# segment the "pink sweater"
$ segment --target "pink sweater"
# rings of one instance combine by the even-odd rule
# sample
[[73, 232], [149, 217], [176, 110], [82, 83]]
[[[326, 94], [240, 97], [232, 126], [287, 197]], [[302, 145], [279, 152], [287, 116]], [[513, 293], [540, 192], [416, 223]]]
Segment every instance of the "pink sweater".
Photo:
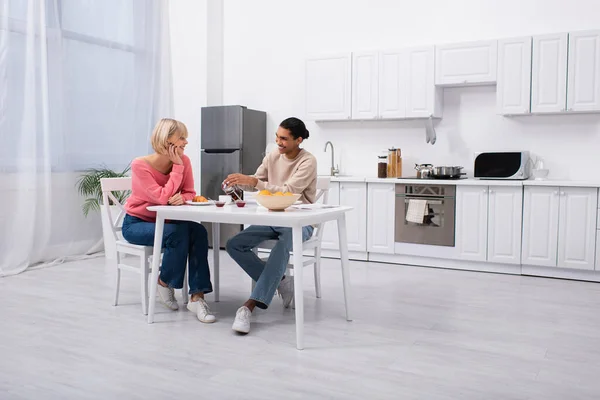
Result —
[[180, 191], [184, 201], [191, 200], [195, 197], [194, 183], [192, 169], [190, 160], [186, 155], [182, 155], [183, 165], [173, 165], [172, 171], [168, 174], [164, 174], [156, 170], [146, 161], [142, 159], [136, 159], [131, 163], [132, 179], [132, 192], [125, 205], [126, 212], [131, 215], [149, 222], [155, 222], [156, 217], [156, 213], [148, 211], [145, 207], [156, 205], [166, 205], [170, 197]]

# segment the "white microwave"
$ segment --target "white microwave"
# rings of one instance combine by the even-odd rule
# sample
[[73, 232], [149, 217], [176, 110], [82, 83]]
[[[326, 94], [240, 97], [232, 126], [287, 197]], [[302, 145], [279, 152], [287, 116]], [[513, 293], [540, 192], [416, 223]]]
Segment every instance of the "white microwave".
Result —
[[475, 158], [474, 167], [474, 177], [481, 179], [525, 180], [529, 178], [530, 174], [530, 155], [528, 151], [519, 151], [515, 152], [487, 152], [481, 153]]

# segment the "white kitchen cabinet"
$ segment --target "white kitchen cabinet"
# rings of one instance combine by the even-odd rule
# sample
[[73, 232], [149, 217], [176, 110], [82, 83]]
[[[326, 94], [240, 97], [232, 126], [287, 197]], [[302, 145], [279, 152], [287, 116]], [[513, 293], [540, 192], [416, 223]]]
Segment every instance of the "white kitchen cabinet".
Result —
[[529, 265], [553, 267], [557, 265], [558, 233], [559, 199], [559, 187], [541, 187], [529, 186], [524, 188], [523, 219], [522, 260], [522, 264]]
[[442, 100], [443, 96], [442, 89], [435, 86], [435, 78], [434, 47], [429, 46], [425, 47], [411, 48], [406, 50], [407, 60], [407, 83], [406, 106], [406, 117], [411, 118], [426, 118], [430, 116], [438, 117], [442, 117]]
[[363, 52], [361, 53], [353, 53], [352, 57], [353, 61], [352, 76], [352, 119], [375, 119], [379, 116], [378, 103], [378, 98], [379, 56], [377, 52]]
[[341, 182], [339, 192], [339, 204], [352, 207], [354, 208], [346, 214], [347, 227], [348, 251], [367, 252], [367, 194], [366, 183], [362, 182]]
[[499, 40], [498, 45], [498, 60], [497, 83], [497, 113], [503, 115], [518, 115], [529, 114], [531, 110], [531, 78], [532, 56], [532, 37], [525, 37], [523, 38], [518, 38]]
[[587, 269], [594, 270], [595, 260], [596, 224], [598, 197], [596, 188], [560, 188], [560, 197], [558, 243], [558, 266], [564, 268]]
[[395, 185], [386, 183], [368, 183], [368, 203], [367, 226], [367, 251], [375, 253], [394, 254], [395, 236], [394, 238], [395, 216]]
[[456, 213], [455, 246], [458, 251], [458, 258], [466, 260], [479, 261], [486, 261], [487, 251], [487, 238], [488, 220], [487, 216], [488, 208], [488, 191], [487, 187], [475, 186], [461, 186], [456, 186]]
[[435, 85], [462, 85], [495, 84], [497, 73], [497, 47], [498, 43], [495, 39], [490, 41], [484, 41], [442, 45], [436, 46], [435, 63]]
[[[336, 221], [330, 221], [325, 223], [324, 228], [322, 240], [322, 248], [332, 250], [339, 250], [338, 229]], [[328, 204], [339, 205], [340, 203], [340, 182], [330, 182], [329, 191]]]
[[597, 188], [551, 187], [525, 187], [523, 217], [523, 241], [522, 264], [552, 267], [584, 269], [594, 269], [595, 261], [596, 223], [598, 200]]
[[595, 111], [600, 111], [600, 31], [585, 31], [569, 33], [568, 58], [568, 75], [567, 98], [567, 107], [568, 111], [584, 112]]
[[379, 100], [378, 98], [379, 117], [383, 119], [406, 118], [407, 72], [407, 61], [406, 52], [402, 51], [388, 51], [380, 53], [379, 62]]
[[566, 111], [567, 76], [567, 33], [556, 34], [536, 36], [533, 38], [532, 61], [532, 88], [531, 109], [532, 113], [553, 113]]
[[350, 52], [342, 54], [332, 55], [307, 59], [305, 67], [306, 114], [309, 119], [316, 120], [343, 120], [351, 118], [351, 103], [352, 99], [351, 92], [352, 69]]
[[497, 186], [489, 186], [489, 193], [488, 209], [487, 252], [487, 261], [508, 264], [521, 264], [521, 246], [523, 191], [521, 187]]

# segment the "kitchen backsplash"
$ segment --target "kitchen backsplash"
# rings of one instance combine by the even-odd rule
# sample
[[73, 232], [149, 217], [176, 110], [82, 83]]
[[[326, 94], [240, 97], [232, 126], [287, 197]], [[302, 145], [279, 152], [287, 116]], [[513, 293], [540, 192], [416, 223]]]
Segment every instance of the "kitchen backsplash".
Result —
[[533, 157], [543, 157], [546, 168], [550, 170], [549, 178], [582, 179], [598, 179], [597, 170], [600, 162], [596, 161], [600, 150], [600, 114], [531, 116], [523, 117], [504, 117], [496, 114], [495, 86], [463, 88], [446, 88], [444, 94], [444, 114], [442, 119], [436, 122], [437, 142], [433, 146], [425, 142], [425, 121], [383, 121], [310, 123], [308, 127], [312, 134], [304, 146], [318, 158], [319, 174], [328, 174], [331, 162], [331, 154], [323, 152], [325, 142], [330, 139], [335, 147], [335, 156], [342, 175], [377, 176], [377, 156], [391, 147], [397, 147], [402, 149], [404, 175], [412, 175], [414, 163], [431, 163], [435, 165], [463, 165], [467, 174], [472, 177], [474, 154], [485, 151], [529, 150]]

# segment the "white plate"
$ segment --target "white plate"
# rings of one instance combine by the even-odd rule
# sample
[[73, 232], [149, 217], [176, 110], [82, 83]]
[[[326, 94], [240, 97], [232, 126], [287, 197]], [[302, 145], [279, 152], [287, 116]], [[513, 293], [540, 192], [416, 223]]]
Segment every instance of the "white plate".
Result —
[[191, 200], [187, 200], [189, 201], [186, 201], [186, 204], [198, 206], [204, 206], [213, 205], [214, 203], [214, 202], [209, 200], [208, 202], [195, 202]]

